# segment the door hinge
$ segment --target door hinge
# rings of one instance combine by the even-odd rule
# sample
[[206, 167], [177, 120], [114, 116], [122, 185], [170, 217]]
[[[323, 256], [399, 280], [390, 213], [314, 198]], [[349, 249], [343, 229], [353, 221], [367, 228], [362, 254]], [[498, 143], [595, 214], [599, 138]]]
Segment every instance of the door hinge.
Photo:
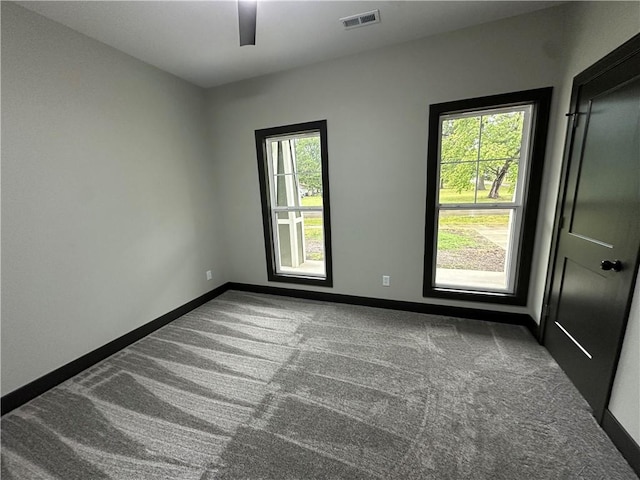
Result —
[[550, 308], [548, 304], [544, 304], [542, 308], [542, 310], [541, 314], [542, 318], [548, 318], [550, 313]]
[[563, 216], [561, 217], [560, 217], [558, 225], [558, 230], [562, 230], [564, 227], [565, 221], [565, 217]]

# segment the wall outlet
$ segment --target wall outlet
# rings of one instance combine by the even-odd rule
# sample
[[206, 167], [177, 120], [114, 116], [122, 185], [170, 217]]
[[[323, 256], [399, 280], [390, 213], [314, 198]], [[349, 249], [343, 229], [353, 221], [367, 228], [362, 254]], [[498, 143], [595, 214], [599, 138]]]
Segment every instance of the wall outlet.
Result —
[[212, 280], [212, 272], [213, 271], [209, 270], [207, 271], [206, 272], [206, 279], [208, 280]]
[[386, 287], [389, 287], [390, 285], [390, 276], [388, 275], [383, 275], [382, 278], [382, 285]]

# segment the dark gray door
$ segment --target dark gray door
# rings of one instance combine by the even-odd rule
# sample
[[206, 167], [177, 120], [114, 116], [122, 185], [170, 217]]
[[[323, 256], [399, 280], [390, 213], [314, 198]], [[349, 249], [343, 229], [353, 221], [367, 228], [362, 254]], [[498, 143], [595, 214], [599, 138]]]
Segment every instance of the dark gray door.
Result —
[[561, 207], [561, 228], [558, 238], [549, 305], [550, 309], [544, 332], [544, 344], [593, 408], [594, 415], [600, 421], [608, 401], [626, 325], [631, 294], [635, 279], [640, 245], [640, 55], [636, 47], [635, 53], [608, 66], [599, 61], [600, 72], [591, 70], [585, 82], [574, 82], [575, 124], [567, 139], [571, 144], [563, 203]]

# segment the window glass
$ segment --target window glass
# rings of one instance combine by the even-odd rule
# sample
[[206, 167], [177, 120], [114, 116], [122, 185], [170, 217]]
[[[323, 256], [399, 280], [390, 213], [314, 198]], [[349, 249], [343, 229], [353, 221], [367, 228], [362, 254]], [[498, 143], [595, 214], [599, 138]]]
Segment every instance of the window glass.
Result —
[[326, 121], [256, 131], [265, 234], [265, 246], [267, 250], [267, 272], [270, 280], [331, 285], [330, 242], [329, 228], [327, 159], [326, 146]]
[[440, 210], [438, 221], [436, 272], [435, 285], [502, 291], [509, 288], [510, 255], [513, 209], [500, 209], [490, 210], [475, 209], [471, 210]]

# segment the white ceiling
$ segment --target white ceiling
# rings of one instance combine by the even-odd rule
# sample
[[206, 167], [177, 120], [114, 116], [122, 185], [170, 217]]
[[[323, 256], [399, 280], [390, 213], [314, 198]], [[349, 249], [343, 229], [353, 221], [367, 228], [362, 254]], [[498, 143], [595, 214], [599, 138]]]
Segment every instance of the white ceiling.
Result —
[[[210, 87], [368, 50], [529, 12], [563, 3], [555, 1], [350, 1], [302, 0], [294, 1], [260, 0], [258, 4], [256, 46], [239, 47], [237, 5], [235, 0], [200, 1], [23, 1], [18, 4], [146, 62], [202, 87]], [[344, 31], [338, 18], [380, 9], [381, 23]]]

